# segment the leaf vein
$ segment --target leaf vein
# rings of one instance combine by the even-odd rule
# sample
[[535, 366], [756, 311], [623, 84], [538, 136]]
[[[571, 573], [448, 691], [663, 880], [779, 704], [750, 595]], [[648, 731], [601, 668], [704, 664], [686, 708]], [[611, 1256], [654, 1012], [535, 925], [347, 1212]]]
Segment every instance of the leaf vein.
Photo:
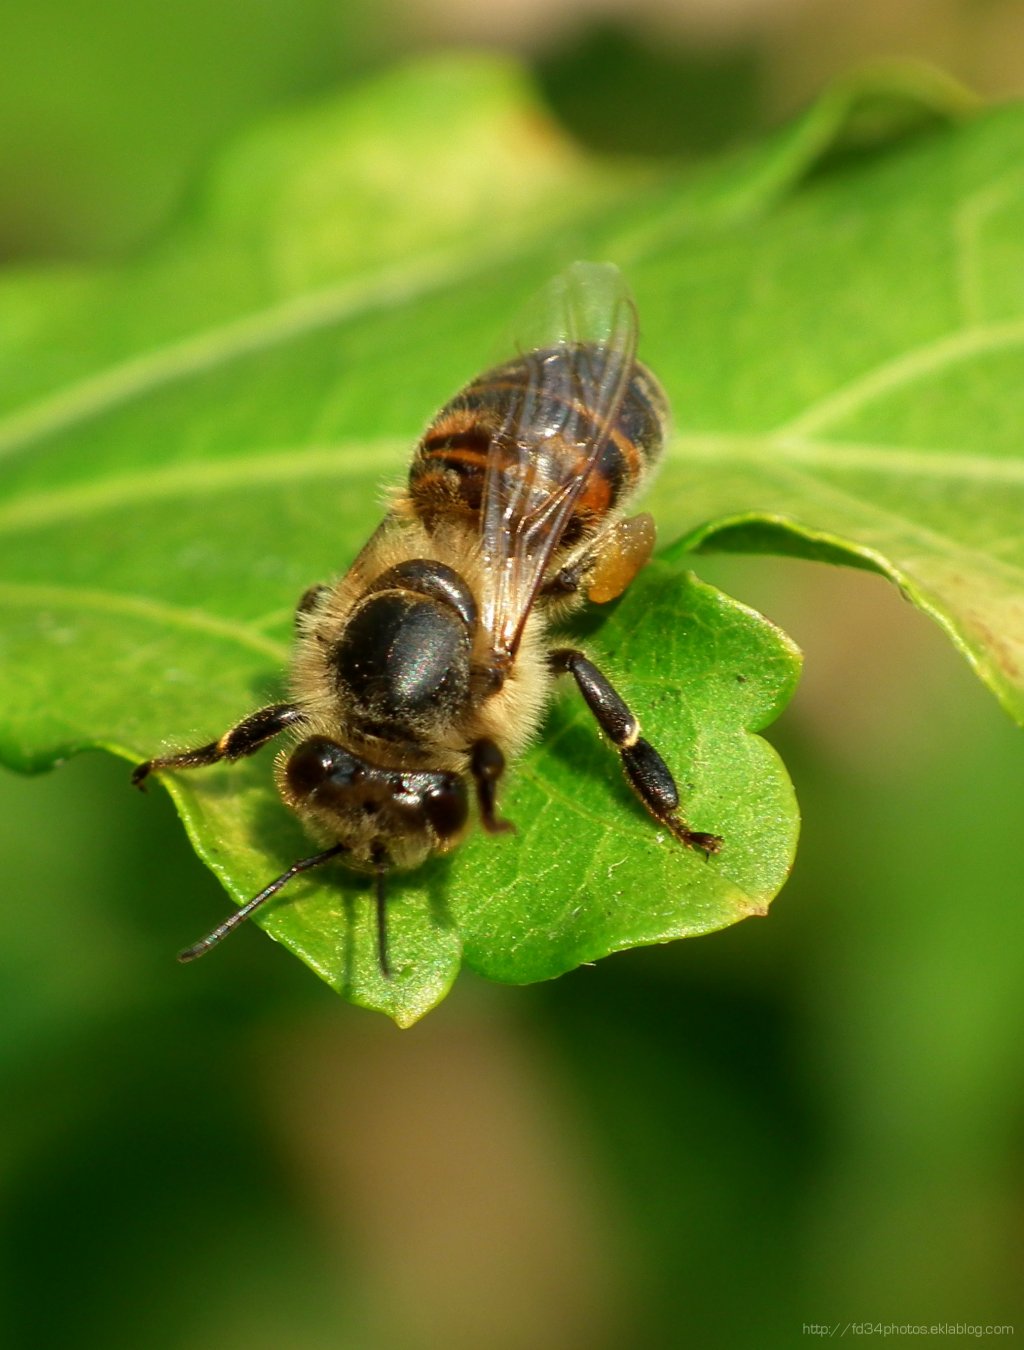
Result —
[[143, 619], [148, 622], [170, 625], [227, 639], [282, 664], [287, 661], [287, 650], [284, 646], [229, 620], [168, 604], [153, 598], [80, 587], [0, 582], [0, 601], [20, 607], [57, 606]]
[[[809, 474], [794, 464], [777, 464], [774, 467], [798, 482], [805, 488], [810, 485], [819, 500], [829, 497], [845, 504], [851, 503], [865, 516], [881, 523], [882, 528], [896, 526], [897, 531], [926, 545], [929, 550], [971, 560], [984, 574], [1002, 573], [1010, 583], [1018, 587], [1024, 579], [1024, 567], [998, 559], [990, 553], [981, 552], [940, 531], [936, 531], [879, 506], [875, 502]], [[897, 567], [907, 568], [906, 562], [900, 560], [899, 552], [888, 545], [886, 554]]]
[[960, 201], [953, 215], [953, 235], [957, 268], [957, 280], [961, 307], [966, 325], [973, 327], [981, 325], [985, 317], [980, 265], [981, 231], [988, 219], [1024, 187], [1019, 168], [1016, 167], [994, 181], [981, 186]]
[[[376, 484], [381, 477], [377, 455], [398, 457], [400, 451], [408, 452], [410, 442], [392, 437], [295, 449], [287, 448], [259, 456], [177, 464], [139, 474], [123, 474], [100, 481], [75, 484], [67, 488], [36, 493], [17, 499], [0, 509], [0, 534], [81, 518], [85, 515], [183, 496], [202, 498], [218, 492], [289, 484], [303, 479], [332, 478], [343, 474], [349, 481], [361, 472], [355, 453], [363, 458], [371, 447], [375, 453], [372, 481]], [[370, 481], [370, 470], [361, 471]]]
[[188, 376], [206, 373], [232, 361], [370, 310], [401, 305], [422, 295], [492, 268], [496, 259], [490, 252], [467, 263], [465, 253], [422, 258], [413, 266], [399, 266], [363, 280], [346, 282], [289, 298], [197, 334], [193, 334], [112, 365], [0, 418], [0, 458], [11, 456], [47, 435], [59, 432]]
[[883, 362], [830, 393], [788, 422], [774, 429], [771, 435], [776, 440], [802, 436], [826, 427], [855, 412], [880, 397], [914, 383], [919, 379], [974, 356], [994, 352], [1024, 343], [1024, 318], [1001, 323], [966, 328], [909, 349], [893, 359]]

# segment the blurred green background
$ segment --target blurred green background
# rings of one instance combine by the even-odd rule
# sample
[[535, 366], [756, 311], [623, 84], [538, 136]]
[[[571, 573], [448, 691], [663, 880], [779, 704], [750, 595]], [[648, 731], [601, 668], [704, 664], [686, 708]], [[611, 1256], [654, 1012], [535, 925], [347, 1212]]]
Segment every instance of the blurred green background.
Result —
[[[785, 626], [807, 652], [805, 683], [772, 737], [789, 764], [805, 813], [797, 872], [764, 923], [751, 921], [708, 939], [622, 955], [548, 985], [513, 991], [463, 977], [445, 1005], [409, 1033], [348, 1006], [255, 931], [188, 971], [171, 956], [225, 911], [225, 895], [194, 857], [163, 793], [131, 794], [125, 764], [92, 754], [36, 780], [0, 776], [4, 924], [0, 1034], [3, 1262], [0, 1271], [0, 1346], [410, 1350], [444, 1347], [792, 1346], [809, 1322], [1023, 1323], [1024, 1081], [1017, 1041], [1024, 1008], [1022, 738], [936, 630], [877, 577], [781, 560], [703, 558], [699, 571]], [[858, 58], [907, 54], [930, 57], [992, 97], [1024, 92], [1024, 6], [1016, 0], [819, 3], [767, 0], [604, 6], [519, 0], [480, 12], [467, 1], [187, 0], [179, 4], [7, 0], [0, 15], [0, 258], [6, 265], [119, 258], [146, 246], [184, 206], [211, 154], [257, 116], [345, 83], [410, 51], [458, 42], [523, 51], [555, 111], [577, 135], [606, 150], [700, 156], [772, 124]]]

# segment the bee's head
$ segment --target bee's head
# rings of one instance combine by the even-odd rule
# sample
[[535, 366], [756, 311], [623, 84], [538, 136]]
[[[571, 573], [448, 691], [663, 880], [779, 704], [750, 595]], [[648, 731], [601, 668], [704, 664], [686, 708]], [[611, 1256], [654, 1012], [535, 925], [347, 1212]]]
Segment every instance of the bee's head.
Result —
[[468, 819], [468, 797], [465, 782], [457, 773], [387, 769], [371, 764], [324, 735], [307, 738], [278, 761], [278, 786], [285, 801], [322, 835], [342, 844], [349, 864], [360, 870], [407, 869], [420, 865], [431, 853], [446, 851], [460, 839]]

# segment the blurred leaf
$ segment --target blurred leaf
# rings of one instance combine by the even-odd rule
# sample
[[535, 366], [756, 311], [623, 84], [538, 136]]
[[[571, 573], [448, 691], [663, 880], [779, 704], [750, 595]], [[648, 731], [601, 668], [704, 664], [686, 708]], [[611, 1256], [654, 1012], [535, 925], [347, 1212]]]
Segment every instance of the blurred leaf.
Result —
[[106, 0], [84, 7], [75, 0], [6, 0], [0, 11], [0, 46], [4, 59], [0, 96], [0, 257], [120, 256], [150, 237], [179, 205], [211, 150], [267, 111], [308, 92], [326, 89], [395, 49], [391, 0], [292, 0], [252, 5], [242, 0], [181, 0], [170, 6], [149, 0]]
[[[568, 145], [544, 118], [514, 69], [465, 57], [406, 68], [341, 100], [262, 128], [217, 169], [194, 220], [156, 256], [115, 274], [21, 274], [0, 290], [0, 531], [5, 535], [2, 754], [12, 766], [35, 769], [88, 744], [135, 758], [208, 738], [280, 688], [293, 605], [305, 586], [342, 568], [372, 527], [377, 482], [400, 478], [412, 439], [433, 410], [492, 354], [491, 340], [526, 294], [572, 257], [611, 257], [623, 266], [640, 302], [644, 355], [664, 380], [683, 426], [652, 500], [664, 531], [744, 548], [757, 543], [876, 567], [894, 576], [951, 631], [1008, 705], [1020, 711], [1020, 676], [1002, 656], [1021, 640], [1008, 595], [1021, 566], [1010, 521], [1021, 348], [1019, 110], [1008, 108], [960, 128], [936, 130], [932, 114], [958, 99], [913, 77], [886, 85], [889, 105], [929, 109], [931, 130], [847, 163], [829, 159], [866, 106], [879, 106], [879, 80], [841, 88], [770, 143], [724, 160], [698, 178], [599, 162]], [[395, 884], [390, 910], [396, 977], [385, 985], [376, 969], [368, 902], [358, 880], [299, 883], [266, 925], [348, 996], [409, 1023], [445, 994], [461, 960], [506, 981], [545, 978], [615, 948], [707, 930], [763, 909], [786, 876], [795, 840], [795, 807], [782, 767], [753, 732], [774, 717], [794, 685], [796, 654], [774, 629], [667, 563], [648, 571], [588, 645], [601, 654], [681, 778], [692, 824], [724, 834], [727, 847], [710, 863], [661, 841], [620, 780], [613, 756], [573, 700], [553, 711], [547, 739], [511, 778], [503, 805], [521, 827], [516, 839], [474, 838], [452, 857]], [[237, 899], [247, 896], [310, 846], [270, 790], [266, 755], [239, 766], [179, 777], [170, 785], [196, 846]]]
[[749, 42], [726, 48], [693, 48], [638, 33], [633, 25], [601, 20], [537, 59], [536, 76], [545, 97], [561, 123], [594, 150], [650, 155], [704, 153], [734, 142], [756, 125], [760, 110], [761, 56]]

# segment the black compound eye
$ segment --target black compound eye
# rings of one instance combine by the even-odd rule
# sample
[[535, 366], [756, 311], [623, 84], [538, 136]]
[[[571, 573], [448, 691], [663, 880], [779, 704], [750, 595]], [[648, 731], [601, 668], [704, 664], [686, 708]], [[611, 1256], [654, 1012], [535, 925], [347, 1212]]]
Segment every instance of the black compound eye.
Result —
[[338, 786], [346, 786], [355, 781], [361, 771], [358, 761], [340, 746], [325, 737], [312, 737], [301, 743], [289, 758], [286, 770], [287, 784], [298, 797], [308, 796], [328, 781]]
[[464, 784], [457, 777], [451, 776], [428, 788], [423, 797], [422, 808], [429, 822], [440, 838], [448, 838], [459, 833], [466, 823], [468, 816], [468, 801]]

